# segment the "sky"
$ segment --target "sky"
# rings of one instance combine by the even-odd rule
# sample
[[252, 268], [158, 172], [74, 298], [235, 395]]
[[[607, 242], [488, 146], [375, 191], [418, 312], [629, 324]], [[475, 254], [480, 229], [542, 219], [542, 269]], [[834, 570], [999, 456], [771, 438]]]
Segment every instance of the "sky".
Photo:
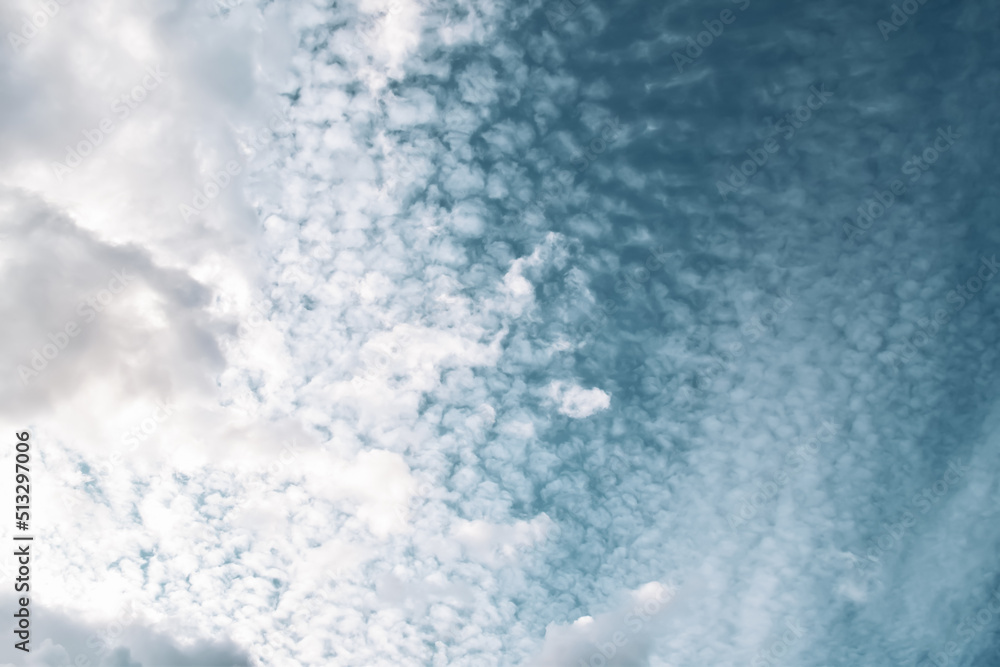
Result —
[[[0, 357], [0, 460], [14, 471], [16, 433], [31, 433], [31, 653], [14, 649], [14, 547], [0, 555], [0, 664], [91, 667], [247, 665], [489, 667], [990, 667], [1000, 664], [1000, 310], [998, 112], [1000, 6], [985, 0], [880, 2], [674, 1], [287, 0], [9, 0], [0, 7]], [[14, 474], [2, 474], [0, 495], [14, 503]], [[13, 520], [0, 526], [4, 545], [17, 534]]]

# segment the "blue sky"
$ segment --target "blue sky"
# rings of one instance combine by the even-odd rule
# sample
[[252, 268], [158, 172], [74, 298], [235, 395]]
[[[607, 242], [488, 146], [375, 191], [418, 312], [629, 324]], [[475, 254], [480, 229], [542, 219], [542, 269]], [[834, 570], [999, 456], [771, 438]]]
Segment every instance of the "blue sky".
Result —
[[55, 4], [28, 29], [38, 3], [23, 0], [0, 9], [4, 103], [0, 109], [0, 306], [7, 322], [0, 421], [44, 443], [38, 462], [37, 650], [27, 657], [2, 648], [10, 664], [64, 665], [246, 664], [591, 667], [942, 665], [985, 667], [1000, 662], [997, 330], [996, 105], [998, 8], [986, 2], [599, 2], [225, 2]]

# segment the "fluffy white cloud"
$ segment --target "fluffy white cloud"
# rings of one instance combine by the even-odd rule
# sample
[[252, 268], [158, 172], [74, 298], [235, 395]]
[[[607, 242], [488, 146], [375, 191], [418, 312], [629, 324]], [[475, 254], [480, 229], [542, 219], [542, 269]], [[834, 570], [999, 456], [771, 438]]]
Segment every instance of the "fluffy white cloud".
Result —
[[572, 386], [564, 387], [562, 382], [556, 381], [547, 386], [547, 392], [551, 399], [557, 403], [559, 412], [572, 418], [584, 418], [606, 409], [610, 406], [610, 396], [599, 388], [585, 389], [578, 386]]

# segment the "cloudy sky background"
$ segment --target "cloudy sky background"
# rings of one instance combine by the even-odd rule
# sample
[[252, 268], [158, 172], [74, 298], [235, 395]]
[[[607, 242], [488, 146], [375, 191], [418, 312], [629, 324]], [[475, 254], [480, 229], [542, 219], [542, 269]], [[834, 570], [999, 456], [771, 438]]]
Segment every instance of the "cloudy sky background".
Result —
[[[22, 26], [45, 3], [17, 0], [0, 7], [0, 255], [3, 370], [0, 391], [4, 470], [13, 470], [13, 432], [32, 431], [33, 652], [14, 651], [7, 623], [0, 659], [12, 664], [124, 666], [236, 664], [498, 666], [929, 665], [991, 666], [1000, 662], [1000, 615], [986, 610], [1000, 583], [1000, 387], [996, 378], [1000, 279], [983, 278], [1000, 247], [996, 158], [1000, 7], [988, 2], [930, 0], [890, 32], [892, 6], [865, 2], [434, 2], [66, 2], [35, 33]], [[889, 192], [894, 178], [906, 187], [862, 235], [843, 228], [875, 190]], [[718, 184], [769, 141], [778, 148], [744, 186], [721, 197]], [[927, 170], [903, 171], [942, 135], [951, 141]], [[689, 44], [726, 12], [728, 22], [700, 53]], [[10, 555], [0, 558], [4, 610], [13, 610]], [[99, 145], [66, 170], [68, 148], [100, 135]], [[813, 99], [807, 120], [781, 121]], [[976, 294], [951, 293], [980, 276]], [[11, 474], [0, 486], [13, 499]]]

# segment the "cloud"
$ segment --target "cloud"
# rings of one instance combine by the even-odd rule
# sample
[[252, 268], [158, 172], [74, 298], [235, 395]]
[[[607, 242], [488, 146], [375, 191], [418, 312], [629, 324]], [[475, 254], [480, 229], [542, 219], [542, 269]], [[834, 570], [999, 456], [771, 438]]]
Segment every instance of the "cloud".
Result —
[[[999, 294], [990, 282], [916, 349], [940, 304], [1000, 246], [988, 182], [993, 182], [990, 57], [997, 47], [983, 9], [929, 4], [887, 42], [864, 5], [751, 7], [679, 75], [671, 53], [711, 17], [692, 5], [581, 5], [556, 27], [548, 3], [424, 2], [152, 4], [66, 3], [22, 49], [0, 52], [0, 81], [12, 102], [0, 110], [0, 312], [6, 321], [0, 427], [33, 433], [39, 657], [64, 665], [132, 599], [144, 612], [118, 634], [106, 664], [243, 660], [321, 665], [647, 664], [921, 664], [963, 637], [965, 614], [979, 613], [996, 587], [996, 330]], [[928, 170], [852, 248], [843, 245], [843, 221], [944, 126], [960, 132], [944, 169]], [[810, 87], [822, 83], [835, 93], [738, 195], [721, 202], [714, 182], [746, 148], [766, 145], [772, 120], [798, 108]], [[955, 459], [970, 470], [896, 539], [900, 517]], [[990, 661], [989, 624], [964, 643], [956, 664]], [[38, 5], [24, 0], [0, 8], [0, 32], [17, 29]], [[810, 457], [788, 458], [828, 419], [839, 427]], [[678, 596], [634, 626], [666, 581], [678, 584]], [[89, 153], [67, 175], [52, 168], [72, 151]], [[728, 517], [752, 504], [753, 519], [735, 527]], [[144, 429], [162, 402], [173, 414]], [[886, 355], [913, 346], [895, 370]], [[778, 309], [775, 299], [791, 292], [795, 307]], [[9, 584], [11, 559], [0, 557], [0, 574]], [[857, 566], [871, 551], [879, 566]]]
[[667, 631], [669, 621], [681, 613], [690, 594], [683, 590], [682, 580], [668, 585], [657, 582], [649, 582], [635, 590], [616, 596], [621, 598], [611, 610], [592, 616], [582, 616], [569, 624], [552, 623], [546, 628], [545, 639], [540, 651], [528, 664], [537, 667], [559, 664], [570, 665], [599, 665], [638, 667], [648, 665], [653, 639]]
[[547, 392], [551, 399], [558, 403], [558, 412], [573, 418], [585, 418], [610, 407], [610, 395], [598, 388], [586, 390], [578, 386], [563, 387], [563, 383], [557, 381], [550, 384], [547, 388]]
[[[195, 640], [178, 640], [166, 632], [163, 624], [153, 625], [144, 616], [141, 602], [135, 601], [124, 606], [118, 615], [102, 618], [94, 615], [89, 622], [60, 610], [32, 604], [32, 639], [29, 653], [20, 652], [8, 643], [3, 649], [0, 658], [10, 664], [46, 666], [73, 665], [100, 667], [154, 667], [160, 665], [203, 667], [235, 667], [249, 665], [249, 656], [230, 642], [199, 639]], [[17, 608], [15, 598], [8, 595], [2, 599], [5, 609]]]

